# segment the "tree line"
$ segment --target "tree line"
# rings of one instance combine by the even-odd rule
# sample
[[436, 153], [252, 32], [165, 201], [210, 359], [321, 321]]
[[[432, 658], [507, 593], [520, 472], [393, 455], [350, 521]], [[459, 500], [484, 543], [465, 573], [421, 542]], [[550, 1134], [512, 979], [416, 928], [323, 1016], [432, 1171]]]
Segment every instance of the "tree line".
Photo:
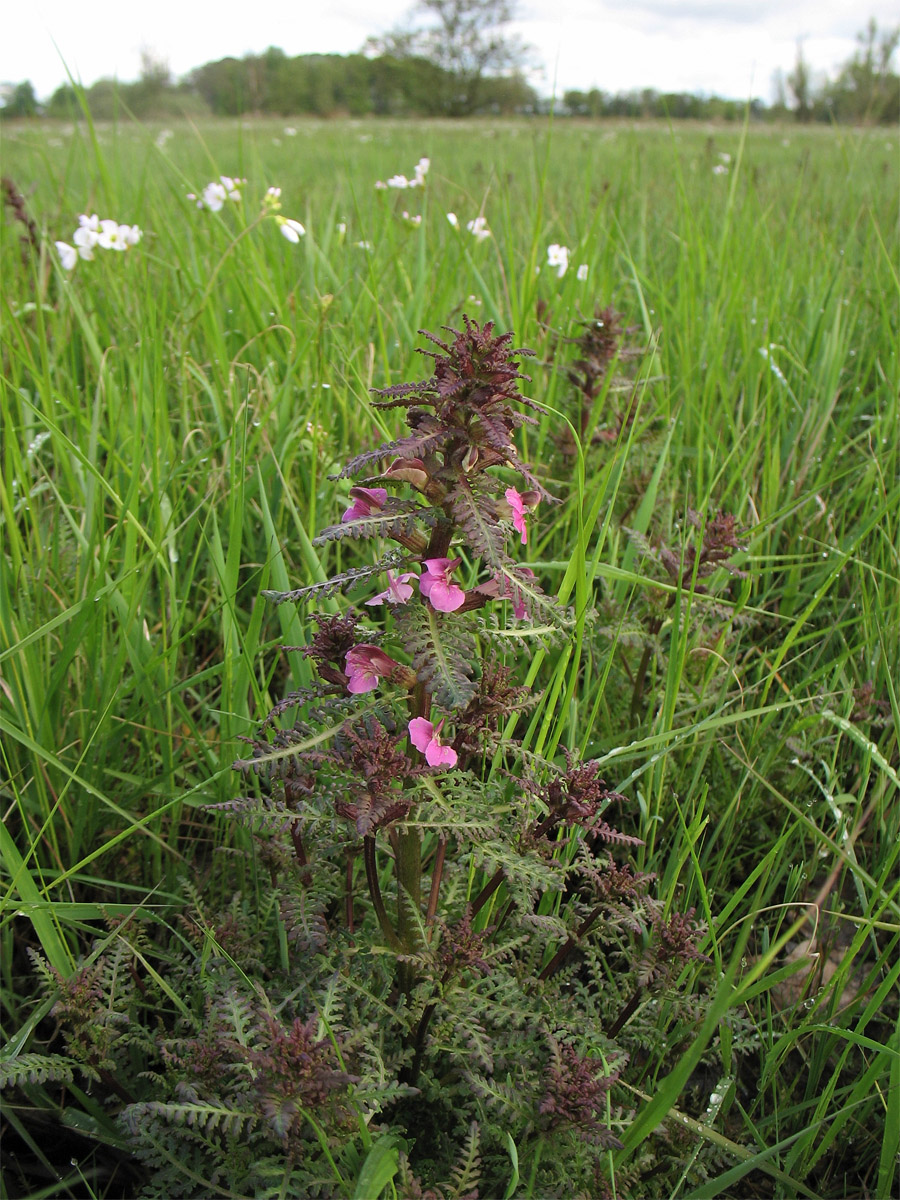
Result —
[[[106, 120], [127, 111], [141, 118], [169, 119], [180, 115], [363, 116], [413, 117], [527, 114], [539, 115], [554, 111], [557, 116], [737, 120], [744, 116], [745, 102], [683, 92], [661, 92], [650, 88], [621, 92], [567, 90], [556, 102], [540, 96], [524, 77], [522, 48], [501, 57], [451, 55], [407, 34], [395, 34], [367, 47], [369, 53], [288, 55], [276, 47], [240, 58], [228, 57], [202, 65], [175, 82], [166, 65], [144, 54], [140, 78], [131, 84], [103, 78], [80, 94], [71, 84], [63, 85], [41, 106], [28, 80], [12, 89], [2, 110], [4, 116], [78, 118], [83, 100], [94, 117]], [[775, 102], [750, 101], [750, 115], [757, 119], [889, 123], [900, 120], [900, 78], [891, 66], [900, 30], [881, 32], [873, 19], [859, 36], [856, 52], [832, 79], [816, 80], [799, 47], [794, 70], [775, 79]], [[452, 0], [458, 10], [479, 0]], [[432, 5], [450, 0], [430, 0]]]

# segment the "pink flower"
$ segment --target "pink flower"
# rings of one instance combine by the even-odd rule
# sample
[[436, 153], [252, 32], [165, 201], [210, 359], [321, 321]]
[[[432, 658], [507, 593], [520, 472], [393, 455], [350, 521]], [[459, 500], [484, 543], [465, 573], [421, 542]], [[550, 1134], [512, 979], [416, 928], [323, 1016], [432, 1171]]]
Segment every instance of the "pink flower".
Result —
[[423, 564], [427, 572], [420, 577], [420, 591], [437, 611], [452, 612], [459, 608], [465, 601], [465, 591], [457, 585], [450, 582], [449, 576], [461, 563], [461, 559], [436, 558], [425, 560]]
[[527, 530], [525, 522], [526, 509], [523, 497], [514, 486], [505, 490], [505, 498], [512, 510], [514, 527], [521, 535], [521, 544], [527, 544]]
[[352, 487], [349, 492], [353, 503], [343, 514], [341, 518], [341, 523], [345, 523], [350, 521], [367, 517], [373, 513], [381, 510], [387, 497], [387, 490], [382, 488]]
[[439, 734], [444, 722], [442, 718], [436, 729], [430, 721], [423, 717], [411, 719], [408, 726], [410, 739], [415, 747], [425, 754], [426, 760], [429, 765], [435, 767], [445, 765], [451, 767], [455, 766], [457, 762], [457, 752], [450, 747], [441, 745]]
[[392, 571], [387, 571], [388, 585], [387, 589], [368, 600], [364, 603], [370, 606], [386, 603], [391, 604], [406, 603], [413, 594], [413, 587], [406, 581], [418, 578], [414, 573], [404, 573], [395, 577]]
[[349, 677], [347, 686], [350, 693], [355, 694], [364, 693], [375, 689], [381, 677], [389, 676], [399, 664], [374, 645], [362, 644], [350, 649], [345, 655], [346, 673]]

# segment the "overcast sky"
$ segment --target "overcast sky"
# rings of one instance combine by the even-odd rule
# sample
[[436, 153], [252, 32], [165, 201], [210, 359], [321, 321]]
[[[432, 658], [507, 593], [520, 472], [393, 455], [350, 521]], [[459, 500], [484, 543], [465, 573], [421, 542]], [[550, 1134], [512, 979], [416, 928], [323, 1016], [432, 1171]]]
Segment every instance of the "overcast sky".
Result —
[[[807, 62], [817, 71], [829, 72], [853, 54], [856, 35], [873, 16], [884, 29], [898, 23], [897, 0], [685, 0], [519, 0], [520, 20], [512, 28], [536, 49], [537, 72], [530, 77], [542, 95], [571, 88], [617, 91], [647, 86], [661, 90], [703, 92], [741, 99], [757, 96], [770, 101], [773, 72], [792, 69], [799, 39]], [[409, 0], [267, 0], [253, 5], [241, 0], [155, 0], [151, 3], [89, 6], [69, 0], [12, 0], [5, 15], [0, 46], [0, 82], [30, 80], [43, 100], [66, 78], [63, 63], [86, 85], [105, 75], [129, 82], [139, 75], [141, 48], [166, 61], [177, 77], [208, 61], [278, 46], [291, 56], [306, 53], [350, 53], [360, 49], [366, 38], [396, 26], [410, 10]]]

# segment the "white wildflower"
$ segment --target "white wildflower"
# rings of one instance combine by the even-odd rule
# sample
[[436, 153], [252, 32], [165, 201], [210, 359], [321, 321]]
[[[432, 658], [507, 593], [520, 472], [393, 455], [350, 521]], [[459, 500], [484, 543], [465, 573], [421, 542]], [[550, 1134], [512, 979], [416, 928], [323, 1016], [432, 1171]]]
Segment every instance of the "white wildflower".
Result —
[[55, 246], [59, 256], [62, 268], [67, 271], [71, 271], [76, 265], [78, 258], [78, 251], [72, 246], [64, 242], [56, 241]]
[[110, 249], [118, 251], [123, 251], [127, 249], [128, 243], [125, 239], [123, 231], [128, 227], [120, 226], [117, 221], [110, 219], [105, 219], [100, 222], [100, 233], [96, 244], [105, 249]]
[[418, 228], [422, 222], [422, 215], [420, 214], [410, 215], [407, 211], [403, 211], [402, 216], [403, 220], [413, 228]]
[[224, 185], [220, 182], [212, 182], [204, 188], [201, 201], [197, 207], [205, 207], [214, 212], [218, 212], [223, 208], [228, 197], [227, 191]]
[[458, 218], [454, 212], [447, 212], [446, 217], [447, 221], [453, 226], [451, 227], [458, 228], [459, 224]]
[[556, 269], [558, 277], [561, 278], [565, 275], [568, 269], [568, 258], [569, 252], [567, 247], [557, 244], [552, 244], [548, 247], [547, 256], [547, 265]]
[[386, 187], [403, 190], [410, 187], [410, 182], [404, 174], [398, 174], [389, 178], [386, 183]]
[[73, 235], [73, 241], [81, 258], [88, 261], [93, 259], [93, 249], [98, 244], [100, 237], [100, 222], [96, 213], [89, 217], [82, 213], [78, 218], [79, 224]]
[[486, 218], [483, 216], [479, 216], [467, 223], [467, 229], [475, 238], [479, 242], [491, 237], [491, 232], [487, 226]]
[[293, 220], [279, 215], [274, 218], [279, 226], [280, 231], [285, 238], [292, 243], [297, 244], [302, 236], [305, 236], [306, 232], [305, 228], [299, 221]]
[[726, 165], [730, 164], [732, 160], [731, 155], [726, 152], [719, 152], [718, 157], [721, 162]]
[[589, 271], [589, 265], [585, 263], [578, 266], [576, 277], [578, 281], [583, 282], [587, 280]]
[[297, 129], [292, 126], [286, 126], [283, 131], [285, 135], [289, 137], [293, 137], [297, 135]]
[[717, 176], [727, 175], [729, 173], [729, 169], [724, 163], [718, 163], [712, 167], [712, 173]]

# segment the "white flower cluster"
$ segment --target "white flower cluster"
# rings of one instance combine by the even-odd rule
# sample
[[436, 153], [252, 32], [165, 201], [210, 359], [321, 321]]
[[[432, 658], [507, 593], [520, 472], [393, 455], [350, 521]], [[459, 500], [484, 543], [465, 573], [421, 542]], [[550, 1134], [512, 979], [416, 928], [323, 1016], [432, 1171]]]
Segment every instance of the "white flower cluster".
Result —
[[187, 198], [195, 202], [198, 209], [208, 208], [210, 211], [217, 212], [223, 208], [227, 200], [238, 203], [242, 198], [241, 187], [246, 183], [246, 179], [234, 178], [222, 175], [218, 180], [210, 182], [204, 189], [200, 197], [193, 193], [188, 193]]
[[282, 235], [291, 243], [297, 244], [302, 236], [306, 234], [305, 228], [299, 221], [288, 218], [280, 214], [281, 202], [281, 187], [270, 186], [267, 190], [263, 202], [263, 211], [271, 214], [276, 222]]
[[384, 181], [378, 180], [375, 185], [375, 189], [382, 190], [390, 188], [402, 190], [413, 188], [424, 187], [426, 183], [426, 178], [430, 165], [430, 159], [422, 156], [414, 168], [414, 175], [411, 180], [402, 174], [397, 174]]
[[101, 219], [96, 215], [80, 214], [78, 218], [79, 224], [72, 237], [73, 245], [60, 241], [54, 242], [63, 268], [67, 272], [74, 268], [79, 258], [86, 260], [93, 260], [95, 248], [124, 252], [141, 240], [142, 232], [137, 225], [125, 225], [111, 219]]
[[[486, 218], [480, 215], [467, 223], [466, 228], [472, 234], [476, 241], [481, 242], [491, 237], [492, 233], [487, 224]], [[459, 219], [454, 212], [446, 212], [446, 219], [454, 229], [459, 229]]]
[[[558, 278], [562, 278], [567, 272], [569, 265], [569, 249], [565, 246], [556, 243], [549, 245], [547, 252], [547, 265], [556, 270]], [[577, 268], [576, 277], [582, 283], [587, 280], [589, 269], [588, 264], [584, 263]]]

